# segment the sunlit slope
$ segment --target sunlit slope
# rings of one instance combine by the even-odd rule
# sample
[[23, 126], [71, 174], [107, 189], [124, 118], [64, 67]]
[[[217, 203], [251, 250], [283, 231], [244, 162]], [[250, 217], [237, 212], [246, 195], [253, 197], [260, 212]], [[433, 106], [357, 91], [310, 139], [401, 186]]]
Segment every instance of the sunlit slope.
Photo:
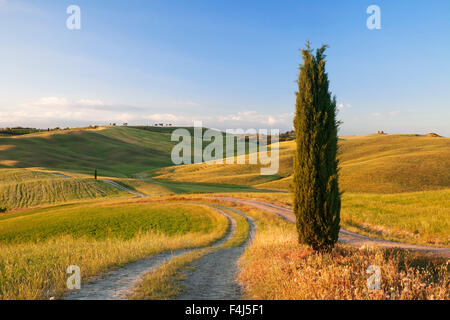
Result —
[[[200, 138], [194, 136], [194, 128], [158, 127], [118, 127], [114, 126], [95, 129], [75, 129], [46, 132], [9, 137], [0, 137], [0, 168], [25, 168], [36, 167], [67, 172], [93, 174], [94, 169], [98, 170], [99, 175], [117, 177], [132, 177], [136, 174], [145, 171], [149, 171], [173, 165], [171, 154], [173, 148], [179, 141], [171, 141], [172, 132], [177, 129], [182, 129], [191, 136], [191, 143]], [[210, 144], [205, 141], [203, 145]]]
[[72, 178], [65, 178], [59, 177], [53, 174], [33, 171], [22, 169], [0, 169], [0, 205], [9, 209], [29, 207], [38, 205], [79, 200], [121, 196], [125, 196], [129, 194], [119, 190], [101, 181], [92, 179]]
[[125, 127], [108, 127], [101, 130], [71, 130], [11, 137], [0, 137], [0, 165], [19, 168], [36, 167], [80, 173], [92, 173], [94, 169], [98, 169], [99, 173], [104, 176], [112, 176], [125, 177], [146, 170], [171, 165], [170, 153], [174, 144], [170, 139], [170, 133], [155, 132]]
[[[339, 140], [340, 153], [340, 185], [342, 190], [352, 192], [391, 193], [441, 189], [450, 187], [450, 138], [413, 135], [365, 135], [367, 136], [343, 137]], [[289, 189], [292, 182], [292, 159], [295, 148], [295, 141], [280, 142], [280, 169], [277, 176], [261, 176], [259, 165], [213, 165], [203, 164], [164, 168], [158, 171], [158, 178], [170, 179], [180, 181], [227, 183], [258, 186], [262, 188], [283, 189]]]

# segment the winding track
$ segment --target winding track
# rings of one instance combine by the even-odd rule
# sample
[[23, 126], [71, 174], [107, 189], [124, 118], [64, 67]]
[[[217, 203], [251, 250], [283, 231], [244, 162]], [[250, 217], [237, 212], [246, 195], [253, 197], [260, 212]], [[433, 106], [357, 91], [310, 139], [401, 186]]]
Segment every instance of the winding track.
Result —
[[[364, 246], [362, 245], [405, 249], [433, 255], [437, 257], [450, 258], [450, 247], [439, 247], [418, 245], [392, 241], [384, 240], [362, 235], [352, 232], [341, 227], [339, 237], [340, 242], [356, 246]], [[284, 207], [279, 206], [263, 201], [246, 199], [231, 197], [212, 197], [208, 199], [211, 199], [225, 201], [247, 205], [270, 212], [275, 213], [290, 222], [295, 224], [295, 217], [292, 210]], [[121, 190], [129, 192], [143, 198], [144, 197], [148, 197], [148, 195], [127, 188], [111, 180], [103, 179], [103, 181]], [[63, 174], [54, 172], [53, 174], [63, 177], [71, 178]]]
[[[354, 233], [343, 228], [340, 228], [339, 241], [343, 243], [358, 246], [363, 246], [363, 245], [406, 249], [423, 253], [430, 254], [437, 257], [450, 258], [450, 248], [446, 247], [441, 247], [425, 246], [379, 239]], [[295, 217], [292, 210], [263, 201], [229, 197], [211, 197], [211, 199], [226, 201], [250, 206], [274, 213], [288, 221], [295, 224]]]
[[255, 231], [255, 226], [251, 218], [239, 211], [232, 208], [227, 208], [235, 213], [245, 217], [250, 227], [249, 236], [243, 244], [237, 247], [220, 249], [211, 253], [207, 254], [193, 263], [194, 270], [187, 273], [187, 277], [184, 283], [186, 290], [176, 299], [183, 300], [237, 300], [242, 299], [242, 289], [240, 285], [236, 280], [237, 270], [237, 262], [243, 253], [245, 249], [253, 239]]
[[[186, 290], [177, 299], [183, 300], [187, 299], [194, 300], [212, 299], [216, 300], [227, 299], [233, 300], [242, 298], [241, 287], [236, 280], [237, 262], [245, 249], [251, 242], [255, 233], [255, 226], [252, 218], [235, 209], [220, 205], [219, 207], [225, 208], [245, 217], [250, 225], [250, 232], [247, 241], [240, 246], [232, 248], [218, 248], [234, 235], [236, 230], [236, 223], [234, 219], [219, 208], [211, 205], [210, 207], [229, 219], [230, 225], [227, 235], [212, 246], [218, 249], [207, 254], [193, 263], [194, 270], [187, 272], [184, 283]], [[81, 290], [71, 292], [64, 298], [71, 300], [90, 300], [103, 299], [107, 300], [124, 299], [130, 294], [143, 275], [157, 268], [174, 257], [193, 250], [198, 250], [198, 248], [191, 248], [164, 252], [129, 264], [117, 270], [111, 271], [101, 278], [83, 285]], [[357, 234], [341, 228], [338, 241], [356, 246], [368, 245], [386, 247], [396, 247], [426, 253], [445, 258], [450, 258], [450, 248], [442, 247], [432, 247], [382, 240]], [[292, 210], [263, 201], [228, 197], [210, 197], [203, 200], [215, 200], [243, 204], [274, 213], [290, 222], [295, 224], [295, 217]]]
[[136, 195], [142, 198], [147, 197], [148, 197], [148, 195], [132, 190], [131, 189], [121, 185], [118, 183], [112, 180], [106, 179], [102, 179], [100, 180], [120, 190], [128, 192]]
[[[89, 283], [83, 284], [80, 290], [70, 292], [64, 299], [69, 300], [112, 300], [125, 299], [131, 293], [133, 288], [140, 280], [143, 275], [157, 268], [167, 261], [174, 257], [190, 251], [197, 250], [198, 248], [183, 249], [172, 251], [168, 251], [143, 259], [130, 263], [119, 269], [108, 272], [103, 278], [92, 279]], [[212, 247], [218, 247], [234, 236], [236, 229], [236, 223], [234, 219], [223, 211], [213, 206], [208, 206], [226, 217], [230, 221], [227, 235], [212, 245]]]

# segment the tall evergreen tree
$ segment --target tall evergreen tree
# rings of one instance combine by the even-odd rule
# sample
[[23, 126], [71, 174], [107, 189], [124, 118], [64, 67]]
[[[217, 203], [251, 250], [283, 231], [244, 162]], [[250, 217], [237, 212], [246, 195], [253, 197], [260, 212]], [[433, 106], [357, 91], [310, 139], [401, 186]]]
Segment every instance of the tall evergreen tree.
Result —
[[317, 251], [328, 251], [332, 249], [337, 241], [340, 227], [340, 214], [341, 202], [338, 184], [337, 133], [339, 123], [336, 119], [336, 98], [330, 96], [328, 76], [325, 70], [325, 52], [327, 45], [316, 50], [315, 57], [308, 41], [306, 50], [301, 50], [303, 58], [298, 79], [299, 90], [296, 94], [296, 113], [294, 121], [297, 147], [294, 159], [294, 209], [299, 242], [310, 246]]

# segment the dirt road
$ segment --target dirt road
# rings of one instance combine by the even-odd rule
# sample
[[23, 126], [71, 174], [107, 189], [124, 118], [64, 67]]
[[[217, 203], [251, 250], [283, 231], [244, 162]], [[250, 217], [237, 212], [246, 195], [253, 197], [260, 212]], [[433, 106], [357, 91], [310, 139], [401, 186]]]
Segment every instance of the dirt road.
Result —
[[102, 179], [100, 180], [120, 190], [128, 192], [138, 196], [142, 198], [147, 197], [149, 196], [126, 187], [112, 180], [106, 179]]
[[252, 219], [241, 212], [232, 208], [227, 208], [235, 213], [245, 217], [250, 226], [249, 236], [245, 243], [237, 247], [225, 249], [220, 249], [206, 255], [193, 263], [194, 269], [186, 274], [187, 276], [184, 284], [186, 289], [184, 293], [177, 298], [181, 300], [237, 300], [242, 299], [242, 292], [240, 284], [236, 281], [237, 273], [237, 262], [253, 238], [255, 230], [255, 227]]
[[[399, 248], [430, 254], [437, 257], [450, 258], [450, 248], [446, 247], [438, 247], [418, 245], [392, 241], [384, 240], [358, 234], [347, 230], [343, 228], [341, 228], [339, 236], [339, 241], [343, 243], [350, 244], [356, 246], [364, 246], [362, 245], [384, 247]], [[295, 223], [295, 217], [292, 210], [263, 201], [229, 197], [213, 197], [212, 199], [237, 203], [250, 206], [277, 214], [291, 223]]]
[[[117, 270], [110, 271], [102, 277], [90, 279], [88, 283], [83, 283], [80, 290], [72, 291], [64, 298], [67, 300], [112, 300], [125, 299], [131, 292], [134, 287], [140, 280], [143, 275], [157, 268], [167, 261], [174, 257], [196, 249], [185, 249], [165, 252], [142, 259], [128, 264]], [[218, 247], [234, 235], [236, 228], [236, 223], [234, 219], [223, 211], [212, 206], [210, 207], [219, 213], [225, 215], [229, 221], [229, 227], [226, 236], [214, 243], [211, 247]]]

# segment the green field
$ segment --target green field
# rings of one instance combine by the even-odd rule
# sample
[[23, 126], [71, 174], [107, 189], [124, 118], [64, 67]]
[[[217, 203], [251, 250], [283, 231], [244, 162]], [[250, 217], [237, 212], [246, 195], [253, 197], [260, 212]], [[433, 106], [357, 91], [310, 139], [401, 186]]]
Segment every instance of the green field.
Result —
[[[100, 240], [113, 237], [126, 240], [132, 238], [138, 234], [153, 231], [159, 231], [169, 236], [185, 234], [194, 231], [204, 233], [210, 232], [213, 228], [211, 221], [204, 219], [206, 209], [200, 208], [195, 213], [191, 211], [185, 212], [186, 208], [178, 205], [151, 205], [139, 203], [121, 204], [111, 203], [113, 204], [83, 204], [31, 210], [1, 217], [0, 234], [0, 242], [7, 243], [44, 241], [50, 238], [63, 235], [69, 235], [75, 238], [87, 237]], [[159, 210], [154, 210], [155, 206]]]
[[[141, 179], [132, 181], [128, 180], [120, 180], [127, 184], [136, 185], [138, 191], [141, 190], [148, 194], [157, 194], [158, 191], [166, 195], [173, 194], [202, 193], [238, 192], [267, 192], [267, 190], [255, 188], [249, 186], [228, 184], [212, 183], [190, 182], [181, 182], [163, 179], [141, 178]], [[155, 188], [160, 188], [159, 190], [155, 190]]]
[[129, 202], [124, 203], [110, 201], [106, 202], [55, 206], [18, 212], [2, 216], [0, 222], [0, 299], [41, 299], [56, 295], [60, 296], [65, 290], [66, 270], [67, 266], [76, 264], [82, 269], [84, 281], [90, 277], [138, 259], [146, 257], [163, 251], [206, 246], [224, 236], [228, 227], [228, 222], [226, 218], [207, 207], [180, 203]]

